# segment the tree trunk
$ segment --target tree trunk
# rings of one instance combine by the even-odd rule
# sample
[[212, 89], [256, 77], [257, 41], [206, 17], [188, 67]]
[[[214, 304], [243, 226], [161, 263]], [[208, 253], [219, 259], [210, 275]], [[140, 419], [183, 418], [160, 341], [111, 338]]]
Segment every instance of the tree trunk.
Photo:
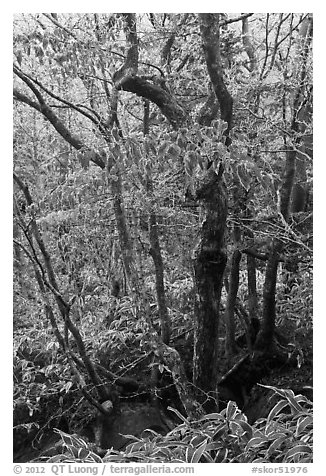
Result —
[[225, 345], [226, 355], [229, 361], [236, 352], [235, 333], [236, 328], [235, 325], [235, 307], [239, 284], [239, 278], [241, 255], [239, 249], [241, 242], [242, 235], [241, 230], [240, 221], [245, 202], [240, 200], [242, 187], [236, 174], [234, 174], [232, 186], [233, 190], [233, 212], [236, 219], [233, 225], [232, 235], [233, 243], [233, 252], [231, 257], [229, 281], [228, 295], [227, 300], [225, 314], [226, 336]]
[[256, 271], [256, 260], [254, 256], [247, 255], [247, 272], [248, 294], [248, 308], [250, 320], [258, 317], [258, 299], [257, 294]]
[[[227, 208], [227, 193], [223, 177], [223, 167], [220, 163], [218, 175], [211, 166], [205, 175], [198, 183], [195, 192], [195, 199], [202, 202], [205, 215], [201, 230], [201, 237], [193, 255], [196, 294], [195, 303], [195, 331], [194, 346], [193, 379], [199, 401], [204, 402], [206, 410], [217, 409], [218, 337], [220, 300], [223, 281], [223, 276], [227, 260], [224, 248], [224, 236], [226, 224]], [[199, 14], [200, 28], [204, 54], [207, 68], [214, 92], [219, 103], [222, 119], [228, 124], [225, 132], [226, 144], [230, 145], [229, 133], [232, 126], [232, 111], [233, 101], [224, 83], [220, 53], [219, 14]]]
[[122, 181], [118, 163], [116, 161], [115, 170], [116, 175], [114, 181], [109, 178], [109, 182], [113, 199], [113, 205], [119, 240], [123, 264], [128, 284], [131, 292], [137, 296], [139, 295], [139, 281], [133, 255], [133, 248], [127, 224], [123, 202]]
[[252, 45], [252, 41], [249, 30], [248, 18], [243, 18], [242, 21], [242, 39], [244, 47], [249, 59], [249, 64], [248, 68], [250, 72], [251, 72], [255, 70], [257, 65], [257, 61], [254, 46]]
[[223, 281], [223, 276], [227, 259], [224, 250], [224, 236], [227, 212], [227, 199], [226, 189], [221, 172], [218, 176], [211, 168], [205, 179], [197, 191], [197, 198], [203, 202], [205, 216], [202, 228], [201, 237], [193, 255], [194, 263], [196, 292], [195, 305], [195, 314], [196, 318], [195, 329], [194, 360], [193, 381], [198, 391], [199, 400], [203, 401], [203, 392], [208, 393], [205, 397], [209, 399], [208, 407], [214, 405], [214, 400], [217, 396], [217, 381], [218, 359], [217, 350], [220, 300]]
[[168, 345], [170, 338], [170, 319], [166, 303], [164, 280], [164, 267], [161, 252], [158, 233], [157, 229], [158, 225], [157, 224], [156, 215], [152, 212], [149, 218], [149, 224], [150, 246], [151, 244], [150, 253], [152, 256], [155, 268], [155, 274], [156, 280], [155, 282], [157, 298], [161, 327], [161, 334], [163, 342]]
[[[150, 198], [151, 202], [149, 218], [149, 230], [150, 252], [154, 263], [155, 271], [155, 281], [158, 307], [161, 326], [161, 334], [163, 342], [168, 345], [170, 338], [170, 319], [166, 303], [164, 280], [164, 266], [161, 252], [161, 248], [159, 239], [157, 218], [153, 206], [154, 194], [153, 183], [151, 173], [151, 167], [149, 163], [148, 165], [146, 181], [147, 192]], [[143, 133], [146, 138], [149, 132], [149, 121], [150, 105], [148, 100], [144, 100], [144, 108]]]
[[229, 359], [235, 354], [237, 349], [235, 339], [235, 309], [236, 303], [239, 284], [239, 274], [241, 257], [241, 253], [237, 248], [233, 253], [231, 259], [229, 286], [226, 307], [225, 313], [226, 333], [225, 347], [226, 353], [227, 358]]
[[268, 353], [273, 348], [273, 340], [275, 329], [276, 311], [275, 313], [276, 305], [275, 299], [277, 278], [277, 271], [280, 253], [283, 247], [282, 243], [275, 238], [272, 242], [266, 267], [265, 275], [265, 279], [263, 291], [263, 313], [261, 325], [261, 331], [259, 332], [255, 346], [255, 349], [263, 351], [264, 353]]

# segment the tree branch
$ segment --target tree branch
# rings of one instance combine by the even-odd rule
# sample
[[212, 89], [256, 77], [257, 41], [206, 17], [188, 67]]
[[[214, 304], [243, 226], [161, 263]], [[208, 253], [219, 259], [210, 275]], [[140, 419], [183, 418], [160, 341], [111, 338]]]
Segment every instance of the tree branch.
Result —
[[115, 74], [114, 78], [116, 82], [120, 77], [129, 76], [127, 75], [136, 76], [138, 69], [138, 42], [136, 26], [136, 14], [125, 13], [127, 14], [121, 14], [124, 19], [124, 28], [128, 49], [124, 64]]
[[121, 89], [135, 94], [149, 100], [157, 105], [163, 114], [175, 129], [181, 126], [186, 120], [187, 116], [183, 108], [177, 103], [175, 98], [168, 92], [159, 86], [150, 83], [141, 77], [135, 76], [126, 76], [115, 83], [118, 90]]
[[233, 101], [232, 97], [228, 91], [224, 82], [222, 65], [220, 51], [219, 14], [208, 14], [199, 14], [200, 30], [203, 43], [203, 47], [207, 68], [214, 91], [220, 105], [221, 115], [221, 119], [227, 123], [227, 127], [225, 134], [227, 138], [226, 145], [230, 145], [229, 135], [232, 125]]
[[[39, 90], [34, 85], [32, 80], [22, 73], [18, 68], [14, 67], [14, 72], [32, 91], [38, 99], [38, 103], [34, 102], [25, 95], [21, 93], [16, 89], [14, 89], [14, 97], [18, 100], [41, 112], [49, 121], [61, 136], [73, 147], [77, 150], [87, 150], [87, 147], [80, 138], [72, 134], [62, 121], [46, 103]], [[103, 169], [105, 166], [105, 161], [101, 155], [97, 152], [95, 150], [91, 157], [91, 161]]]
[[26, 104], [40, 112], [41, 112], [41, 108], [39, 104], [29, 98], [18, 90], [19, 89], [14, 88], [13, 91], [14, 99], [18, 99], [17, 100]]
[[255, 50], [251, 42], [250, 33], [249, 34], [248, 16], [247, 16], [243, 18], [242, 19], [242, 37], [243, 45], [248, 56], [250, 61], [250, 65], [248, 69], [252, 72], [256, 67], [257, 63], [256, 59]]
[[[70, 315], [70, 305], [65, 299], [59, 289], [57, 282], [50, 255], [46, 248], [42, 234], [34, 217], [31, 219], [31, 230], [43, 258], [44, 263], [48, 278], [47, 280], [42, 266], [37, 258], [32, 262], [36, 262], [42, 274], [42, 281], [52, 292], [66, 328], [71, 332], [77, 344], [78, 350], [90, 378], [97, 390], [99, 397], [105, 400], [108, 394], [101, 381], [87, 353], [86, 348], [78, 329], [72, 321]], [[29, 206], [33, 205], [33, 201], [28, 188], [18, 176], [14, 173], [14, 180], [24, 195], [26, 202]], [[34, 249], [32, 244], [29, 239], [30, 245], [35, 255]], [[43, 283], [40, 287], [42, 292]]]
[[[19, 77], [24, 81], [23, 77], [27, 78], [38, 86], [47, 94], [54, 99], [66, 105], [80, 113], [93, 122], [97, 126], [102, 123], [104, 123], [104, 121], [97, 112], [90, 108], [85, 106], [79, 106], [72, 103], [58, 96], [51, 91], [35, 78], [26, 73], [25, 73], [15, 66], [14, 67], [14, 71], [16, 74], [20, 73]], [[87, 109], [96, 117], [94, 117], [83, 109]]]
[[253, 13], [247, 13], [245, 14], [241, 14], [241, 15], [237, 17], [232, 19], [228, 19], [220, 22], [220, 26], [222, 26], [236, 22], [246, 19], [253, 15]]
[[168, 120], [175, 129], [185, 122], [186, 116], [184, 109], [180, 106], [170, 92], [158, 85], [150, 83], [145, 79], [137, 75], [138, 69], [138, 45], [135, 14], [124, 14], [126, 38], [128, 47], [125, 63], [113, 76], [114, 87], [118, 90], [122, 90], [130, 92], [149, 100], [157, 105], [160, 109], [162, 113]]
[[54, 25], [63, 30], [69, 35], [76, 40], [77, 40], [77, 37], [69, 30], [60, 23], [57, 20], [52, 14], [44, 13], [42, 13], [44, 17], [45, 17], [53, 23]]

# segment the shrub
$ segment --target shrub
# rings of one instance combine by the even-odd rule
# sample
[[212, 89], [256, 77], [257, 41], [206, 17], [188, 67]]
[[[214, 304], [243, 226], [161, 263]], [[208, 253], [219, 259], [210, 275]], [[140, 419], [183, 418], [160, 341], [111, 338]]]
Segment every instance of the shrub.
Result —
[[265, 386], [274, 391], [280, 398], [270, 412], [267, 418], [261, 419], [251, 425], [247, 422], [247, 417], [239, 410], [234, 402], [229, 401], [227, 407], [219, 413], [213, 413], [206, 415], [197, 421], [190, 421], [182, 416], [177, 410], [173, 410], [183, 422], [164, 436], [149, 429], [146, 437], [139, 438], [128, 435], [134, 441], [127, 446], [124, 451], [109, 450], [102, 459], [97, 456], [87, 443], [80, 439], [60, 432], [63, 442], [70, 454], [60, 455], [60, 461], [69, 461], [71, 457], [79, 461], [89, 462], [93, 457], [95, 461], [112, 462], [171, 463], [275, 463], [307, 463], [312, 462], [313, 423], [312, 404], [307, 398], [301, 395], [294, 395], [293, 390], [281, 389]]

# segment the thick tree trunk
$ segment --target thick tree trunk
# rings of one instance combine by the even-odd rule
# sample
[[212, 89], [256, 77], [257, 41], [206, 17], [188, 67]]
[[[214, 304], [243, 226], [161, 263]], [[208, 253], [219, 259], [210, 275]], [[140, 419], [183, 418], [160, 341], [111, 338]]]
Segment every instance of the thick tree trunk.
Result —
[[[201, 232], [201, 238], [194, 255], [195, 280], [196, 288], [195, 314], [196, 320], [195, 331], [193, 382], [199, 391], [205, 392], [207, 401], [206, 408], [210, 410], [218, 405], [217, 392], [218, 350], [219, 310], [224, 271], [227, 259], [224, 249], [224, 234], [226, 226], [227, 206], [227, 193], [223, 178], [223, 168], [221, 164], [218, 175], [210, 168], [196, 190], [196, 198], [202, 202], [205, 214]], [[232, 126], [233, 100], [226, 87], [223, 77], [223, 71], [220, 52], [219, 14], [199, 14], [200, 29], [205, 60], [212, 86], [220, 107], [221, 119], [225, 121], [227, 125], [225, 133], [226, 139], [226, 145], [230, 145], [231, 141], [229, 136]], [[198, 398], [203, 398], [203, 394], [198, 393]]]
[[204, 395], [200, 392], [205, 392], [209, 395], [211, 406], [217, 396], [217, 379], [218, 361], [217, 350], [220, 300], [223, 281], [223, 276], [227, 259], [224, 250], [224, 235], [226, 223], [227, 207], [226, 189], [221, 172], [218, 176], [211, 168], [204, 181], [197, 190], [197, 199], [202, 200], [205, 213], [205, 218], [202, 226], [201, 237], [194, 254], [195, 283], [196, 287], [195, 312], [196, 319], [195, 328], [195, 336], [193, 382], [198, 390], [198, 397], [202, 400]]

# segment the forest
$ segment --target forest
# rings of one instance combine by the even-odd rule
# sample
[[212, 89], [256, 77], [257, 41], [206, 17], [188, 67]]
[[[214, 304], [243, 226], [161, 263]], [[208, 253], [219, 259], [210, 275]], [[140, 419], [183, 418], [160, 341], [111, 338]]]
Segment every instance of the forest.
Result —
[[16, 13], [13, 22], [13, 384], [13, 458], [15, 462], [144, 463], [307, 463], [313, 462], [313, 330], [312, 307], [313, 193], [312, 159], [313, 155], [313, 15], [308, 13], [70, 13]]

